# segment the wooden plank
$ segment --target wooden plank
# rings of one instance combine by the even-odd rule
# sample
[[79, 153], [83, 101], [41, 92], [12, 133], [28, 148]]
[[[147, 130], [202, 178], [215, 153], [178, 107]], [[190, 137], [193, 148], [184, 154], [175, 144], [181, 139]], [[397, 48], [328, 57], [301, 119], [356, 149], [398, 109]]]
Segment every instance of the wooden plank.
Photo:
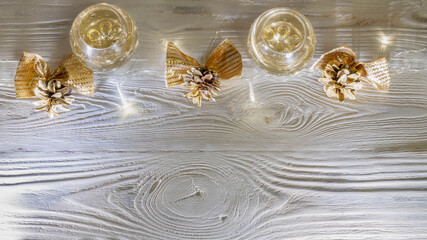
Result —
[[22, 208], [12, 212], [6, 211], [12, 230], [21, 233], [23, 238], [33, 236], [35, 230], [45, 238], [76, 236], [84, 238], [163, 239], [237, 239], [309, 238], [358, 239], [363, 237], [387, 239], [422, 239], [426, 231], [426, 207], [427, 166], [425, 162], [426, 154], [380, 154], [349, 152], [340, 152], [275, 152], [249, 153], [243, 152], [221, 153], [128, 153], [88, 154], [64, 153], [60, 158], [55, 152], [42, 157], [37, 153], [24, 153], [9, 160], [7, 176], [1, 176], [11, 185], [4, 188], [13, 192], [20, 189], [19, 204]]

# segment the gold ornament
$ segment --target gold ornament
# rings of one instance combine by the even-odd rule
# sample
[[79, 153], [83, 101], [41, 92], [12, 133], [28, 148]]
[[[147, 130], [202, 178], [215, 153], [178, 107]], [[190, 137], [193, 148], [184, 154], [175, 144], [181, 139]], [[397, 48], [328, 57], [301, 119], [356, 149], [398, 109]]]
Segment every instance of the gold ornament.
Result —
[[182, 88], [190, 90], [190, 92], [183, 95], [191, 100], [200, 107], [202, 99], [213, 101], [216, 100], [212, 97], [218, 95], [220, 90], [220, 84], [219, 80], [224, 80], [242, 76], [241, 75], [242, 69], [242, 61], [240, 53], [228, 39], [226, 39], [214, 50], [208, 58], [205, 65], [203, 66], [195, 59], [181, 52], [175, 44], [171, 42], [168, 43], [166, 58], [166, 81], [167, 87], [170, 87], [182, 84]]
[[322, 77], [318, 80], [325, 85], [324, 89], [328, 97], [336, 97], [342, 102], [346, 98], [355, 100], [354, 92], [362, 88], [362, 84], [360, 80], [361, 75], [356, 68], [352, 67], [351, 68], [348, 64], [344, 64], [338, 61], [332, 61], [326, 65], [325, 70], [321, 71]]
[[35, 111], [46, 111], [47, 115], [51, 118], [54, 116], [58, 116], [59, 114], [56, 110], [68, 111], [70, 110], [63, 105], [70, 105], [74, 99], [69, 97], [71, 91], [70, 87], [61, 85], [61, 82], [53, 79], [46, 81], [39, 80], [37, 86], [34, 91], [35, 95], [41, 99], [41, 100], [32, 103], [36, 106], [40, 106]]
[[72, 89], [83, 95], [94, 95], [94, 89], [93, 71], [80, 62], [73, 54], [67, 55], [59, 64], [58, 68], [51, 72], [47, 64], [42, 57], [36, 54], [24, 52], [19, 62], [15, 78], [15, 86], [17, 98], [30, 98], [36, 96], [42, 100], [33, 103], [37, 106], [41, 106], [36, 111], [46, 111], [47, 115], [51, 118], [60, 114], [56, 110], [69, 111], [63, 106], [71, 104], [73, 99], [69, 97]]
[[354, 92], [362, 88], [362, 82], [366, 82], [371, 84], [381, 91], [388, 91], [390, 86], [390, 78], [388, 68], [387, 60], [382, 58], [370, 63], [356, 62], [354, 52], [348, 46], [342, 46], [324, 54], [313, 64], [312, 69], [318, 69], [322, 70], [322, 77], [318, 81], [325, 85], [324, 90], [328, 97], [337, 97], [341, 102], [346, 98], [351, 99], [355, 99]]
[[181, 87], [184, 89], [190, 90], [190, 92], [183, 95], [192, 100], [194, 104], [198, 104], [199, 108], [201, 106], [201, 102], [202, 98], [208, 100], [215, 101], [213, 95], [217, 96], [220, 90], [220, 83], [218, 79], [218, 75], [212, 71], [206, 68], [198, 67], [200, 68], [191, 68], [187, 73], [182, 75], [184, 82]]

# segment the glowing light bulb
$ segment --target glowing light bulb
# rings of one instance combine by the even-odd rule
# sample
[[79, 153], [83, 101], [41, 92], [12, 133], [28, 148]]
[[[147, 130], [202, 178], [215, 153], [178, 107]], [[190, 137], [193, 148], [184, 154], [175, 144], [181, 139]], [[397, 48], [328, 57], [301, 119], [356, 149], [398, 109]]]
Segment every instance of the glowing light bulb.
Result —
[[390, 44], [391, 38], [390, 36], [385, 36], [385, 35], [381, 33], [379, 39], [379, 40], [381, 44], [379, 56], [380, 58], [384, 57], [388, 58], [389, 57], [386, 50], [388, 45]]
[[121, 116], [123, 119], [126, 118], [139, 115], [141, 112], [139, 108], [137, 107], [135, 103], [128, 103], [130, 102], [123, 104], [121, 107]]
[[122, 102], [121, 109], [121, 118], [123, 119], [141, 114], [141, 110], [135, 105], [137, 104], [133, 102], [129, 102], [122, 92], [121, 87], [119, 83], [115, 83], [117, 84], [117, 89], [120, 96]]
[[388, 45], [390, 42], [389, 37], [385, 36], [382, 36], [380, 40], [383, 45]]

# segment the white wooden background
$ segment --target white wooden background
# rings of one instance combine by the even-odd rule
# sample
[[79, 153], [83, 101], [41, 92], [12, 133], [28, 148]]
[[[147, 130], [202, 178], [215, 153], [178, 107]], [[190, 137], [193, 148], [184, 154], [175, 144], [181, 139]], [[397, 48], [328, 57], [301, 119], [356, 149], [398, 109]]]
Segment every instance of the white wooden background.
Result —
[[[96, 93], [94, 97], [77, 96], [71, 111], [51, 120], [42, 113], [35, 113], [30, 99], [15, 100], [14, 74], [21, 51], [40, 53], [53, 68], [70, 50], [68, 34], [73, 20], [80, 11], [96, 1], [49, 0], [17, 1], [1, 0], [0, 8], [0, 239], [303, 239], [427, 239], [427, 1], [347, 0], [310, 1], [271, 0], [149, 1], [110, 1], [127, 9], [136, 21], [140, 35], [139, 49], [129, 66], [112, 73], [96, 73]], [[294, 8], [307, 16], [313, 24], [318, 42], [314, 60], [324, 52], [343, 44], [352, 47], [362, 61], [376, 60], [380, 55], [389, 57], [392, 79], [390, 93], [382, 93], [369, 86], [357, 93], [357, 100], [342, 103], [326, 97], [317, 79], [319, 73], [305, 69], [298, 76], [279, 77], [267, 74], [258, 68], [249, 57], [246, 45], [248, 30], [254, 19], [265, 10], [281, 6]], [[165, 51], [167, 41], [173, 41], [185, 52], [200, 60], [214, 48], [208, 45], [216, 33], [215, 45], [228, 36], [242, 54], [244, 67], [242, 78], [224, 81], [218, 101], [199, 108], [182, 97], [183, 90], [179, 88], [166, 89], [164, 81]], [[389, 43], [381, 54], [382, 36], [389, 37]]]

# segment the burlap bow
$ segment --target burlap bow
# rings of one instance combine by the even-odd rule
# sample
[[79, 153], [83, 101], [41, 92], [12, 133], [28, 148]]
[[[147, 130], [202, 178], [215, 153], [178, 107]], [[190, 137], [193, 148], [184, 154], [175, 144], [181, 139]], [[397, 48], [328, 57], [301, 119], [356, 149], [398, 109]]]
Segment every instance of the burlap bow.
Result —
[[94, 95], [94, 89], [93, 71], [79, 61], [74, 54], [67, 55], [60, 63], [58, 67], [54, 71], [50, 71], [49, 67], [42, 57], [36, 54], [32, 53], [23, 52], [17, 68], [15, 79], [16, 94], [17, 98], [28, 98], [36, 96], [42, 99], [34, 104], [42, 107], [35, 110], [45, 110], [50, 117], [58, 114], [57, 110], [68, 111], [63, 105], [69, 105], [73, 99], [68, 97], [72, 89], [83, 95]]
[[214, 50], [208, 58], [205, 65], [203, 66], [196, 60], [180, 51], [174, 43], [170, 42], [168, 44], [166, 58], [166, 83], [168, 87], [174, 86], [182, 84], [182, 88], [190, 90], [190, 92], [183, 95], [192, 100], [194, 104], [201, 106], [201, 99], [215, 101], [213, 96], [218, 94], [220, 90], [220, 86], [219, 79], [223, 80], [240, 77], [242, 70], [242, 59], [240, 54], [228, 38], [226, 39]]
[[366, 82], [371, 84], [381, 91], [388, 91], [390, 86], [390, 78], [387, 61], [384, 57], [372, 62], [367, 63], [361, 62], [355, 62], [356, 58], [352, 49], [346, 46], [341, 46], [322, 55], [313, 65], [310, 69], [318, 69], [322, 70], [322, 77], [318, 80], [325, 85], [325, 91], [329, 97], [338, 97], [341, 102], [344, 98], [355, 99], [354, 94], [355, 91], [360, 89], [362, 86], [360, 81]]

